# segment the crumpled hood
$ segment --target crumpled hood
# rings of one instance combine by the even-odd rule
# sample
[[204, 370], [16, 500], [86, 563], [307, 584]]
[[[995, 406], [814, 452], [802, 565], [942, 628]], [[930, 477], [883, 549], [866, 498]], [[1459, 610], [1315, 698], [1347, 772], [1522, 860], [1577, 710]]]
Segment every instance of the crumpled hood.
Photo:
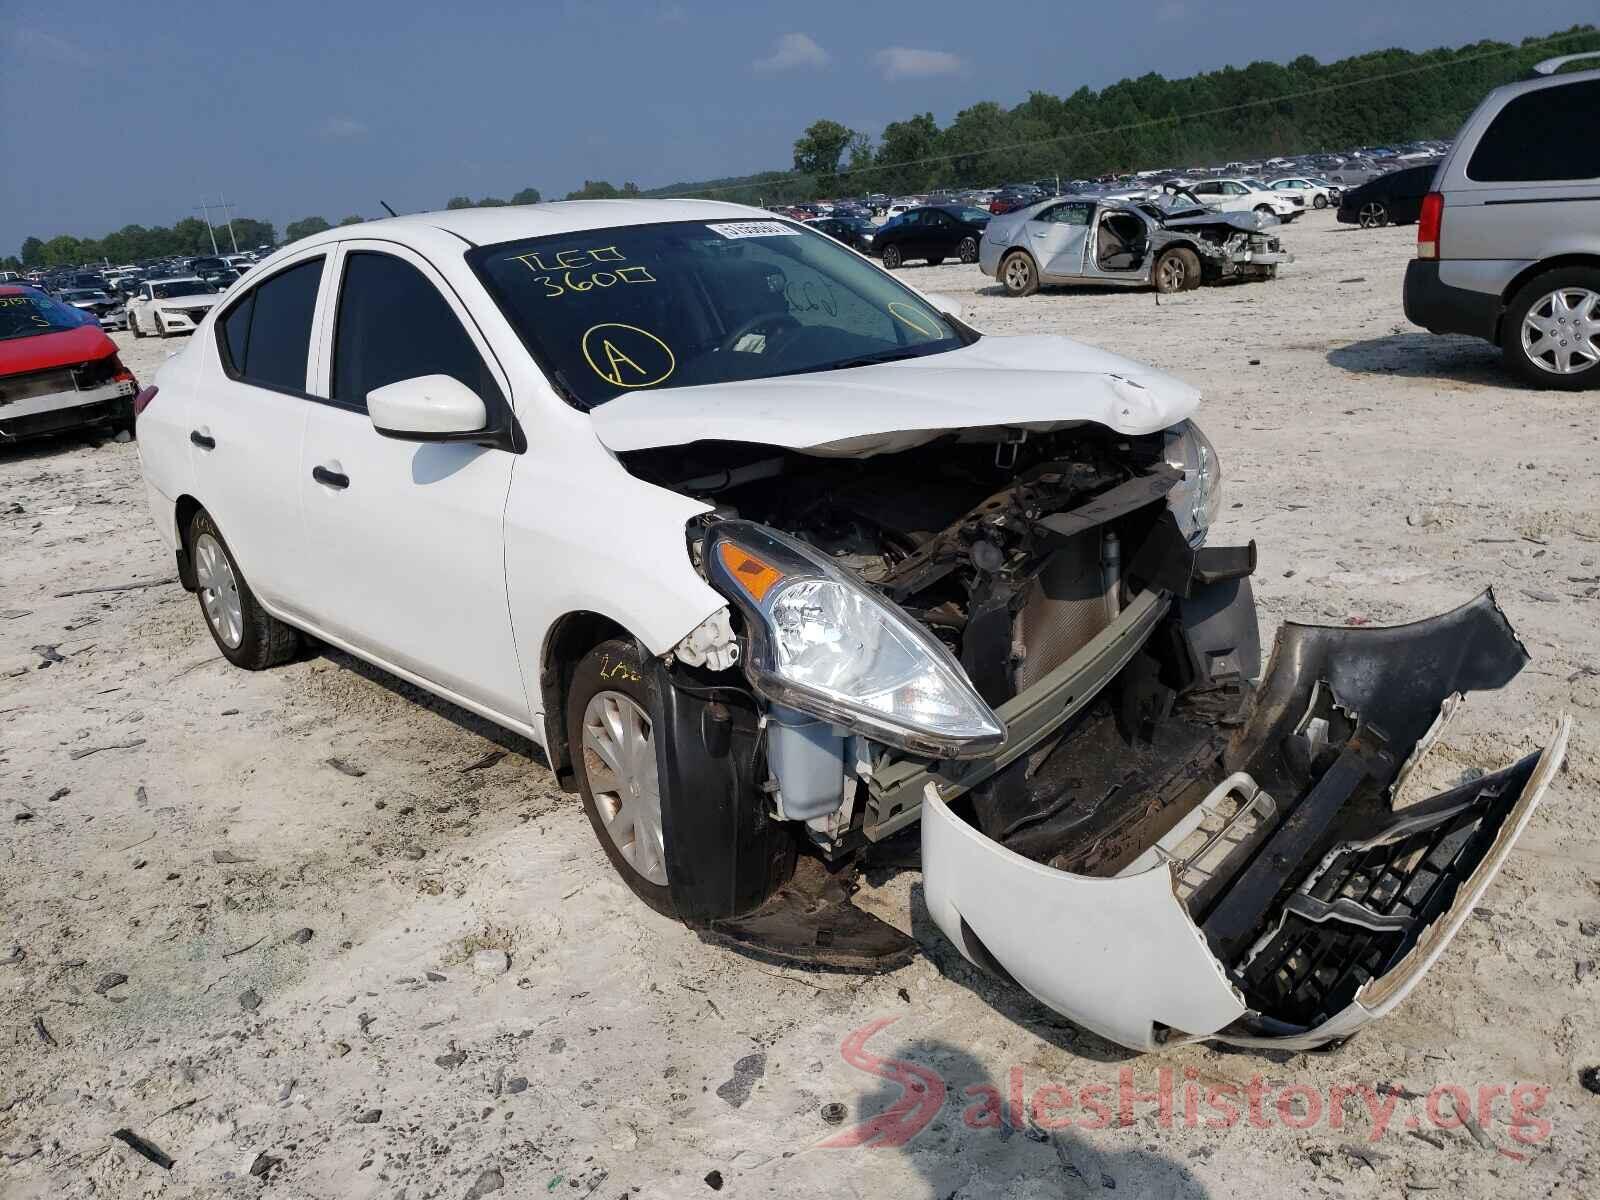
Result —
[[1131, 436], [1159, 431], [1191, 415], [1199, 403], [1199, 391], [1172, 376], [1105, 351], [1058, 336], [985, 337], [968, 347], [941, 354], [872, 366], [749, 381], [634, 392], [602, 404], [590, 413], [597, 436], [611, 451], [620, 452], [716, 440], [765, 444], [832, 457], [862, 457], [907, 449], [959, 429], [1017, 425], [1041, 432], [1088, 421]]

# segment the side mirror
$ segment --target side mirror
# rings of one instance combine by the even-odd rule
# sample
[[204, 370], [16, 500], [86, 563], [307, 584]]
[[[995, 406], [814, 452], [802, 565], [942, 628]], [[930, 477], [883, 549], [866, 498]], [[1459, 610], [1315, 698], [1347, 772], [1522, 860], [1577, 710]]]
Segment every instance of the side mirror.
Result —
[[959, 319], [962, 315], [963, 310], [961, 302], [953, 297], [938, 293], [924, 293], [925, 299], [940, 312], [949, 316]]
[[477, 441], [489, 436], [487, 409], [482, 399], [469, 387], [452, 377], [443, 375], [429, 375], [402, 380], [370, 391], [367, 395], [368, 412], [375, 430], [381, 435], [402, 440], [422, 442]]

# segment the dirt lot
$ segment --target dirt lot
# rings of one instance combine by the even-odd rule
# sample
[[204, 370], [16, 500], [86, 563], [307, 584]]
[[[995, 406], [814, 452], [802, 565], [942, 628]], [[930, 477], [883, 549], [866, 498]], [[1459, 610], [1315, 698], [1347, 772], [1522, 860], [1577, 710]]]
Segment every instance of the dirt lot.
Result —
[[[982, 330], [1071, 334], [1176, 372], [1205, 389], [1202, 418], [1227, 472], [1224, 540], [1256, 538], [1264, 620], [1400, 622], [1444, 610], [1492, 584], [1535, 661], [1508, 690], [1474, 698], [1431, 762], [1440, 784], [1506, 763], [1546, 741], [1563, 710], [1576, 719], [1569, 763], [1478, 914], [1400, 1010], [1333, 1054], [1259, 1056], [1192, 1047], [1144, 1057], [1126, 1055], [968, 967], [926, 918], [915, 869], [876, 868], [861, 901], [920, 938], [925, 957], [886, 977], [810, 974], [741, 959], [650, 913], [613, 877], [576, 800], [561, 794], [526, 745], [344, 656], [315, 654], [263, 675], [228, 669], [208, 638], [194, 601], [174, 584], [64, 598], [57, 593], [172, 575], [143, 505], [135, 445], [65, 440], [0, 453], [0, 1196], [395, 1197], [514, 1195], [1021, 1198], [1073, 1195], [1594, 1195], [1600, 1192], [1600, 1099], [1579, 1086], [1580, 1069], [1600, 1063], [1600, 837], [1594, 815], [1600, 736], [1600, 518], [1595, 397], [1519, 388], [1484, 343], [1432, 337], [1405, 324], [1398, 297], [1412, 230], [1355, 231], [1319, 212], [1283, 232], [1298, 260], [1278, 281], [1182, 294], [1055, 292], [1008, 301], [973, 267], [907, 268], [908, 281], [959, 297]], [[1052, 1084], [1076, 1098], [1064, 1129], [1040, 1129], [1027, 1109]], [[1481, 1130], [1456, 1128], [1453, 1093], [1519, 1084], [1530, 1090], [1485, 1095]], [[142, 378], [174, 344], [120, 338]], [[164, 1171], [110, 1136], [125, 1127], [176, 1160]], [[860, 1147], [821, 1145], [903, 1099]], [[475, 950], [506, 950], [507, 974], [475, 974]], [[1175, 1113], [1160, 1116], [1162, 1072], [1173, 1082]], [[1235, 1121], [1206, 1101], [1235, 1094]]]

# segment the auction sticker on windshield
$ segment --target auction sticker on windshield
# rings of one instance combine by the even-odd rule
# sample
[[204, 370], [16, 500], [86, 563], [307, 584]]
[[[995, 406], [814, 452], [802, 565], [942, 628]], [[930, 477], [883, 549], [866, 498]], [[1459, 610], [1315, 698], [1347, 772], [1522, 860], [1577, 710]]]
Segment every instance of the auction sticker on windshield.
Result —
[[708, 228], [725, 238], [732, 239], [772, 236], [800, 236], [800, 230], [775, 221], [746, 221], [708, 224]]

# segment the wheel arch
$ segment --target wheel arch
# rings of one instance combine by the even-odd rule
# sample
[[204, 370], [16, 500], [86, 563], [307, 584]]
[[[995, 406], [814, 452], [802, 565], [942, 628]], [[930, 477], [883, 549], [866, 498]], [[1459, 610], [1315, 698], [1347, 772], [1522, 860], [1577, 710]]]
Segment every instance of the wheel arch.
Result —
[[543, 708], [543, 730], [549, 764], [564, 790], [577, 792], [570, 746], [567, 740], [565, 713], [567, 701], [576, 667], [586, 653], [598, 644], [613, 638], [639, 639], [616, 619], [594, 611], [580, 610], [567, 613], [552, 623], [545, 637], [540, 659], [539, 684]]
[[1500, 311], [1497, 317], [1494, 333], [1494, 344], [1502, 344], [1503, 325], [1505, 312], [1519, 292], [1536, 278], [1551, 271], [1574, 267], [1581, 267], [1600, 270], [1600, 254], [1575, 252], [1555, 256], [1533, 263], [1514, 276], [1503, 290], [1500, 297]]
[[186, 493], [178, 498], [174, 508], [175, 536], [174, 540], [176, 565], [180, 582], [187, 591], [196, 591], [198, 587], [189, 542], [191, 525], [195, 514], [204, 507], [196, 498]]

